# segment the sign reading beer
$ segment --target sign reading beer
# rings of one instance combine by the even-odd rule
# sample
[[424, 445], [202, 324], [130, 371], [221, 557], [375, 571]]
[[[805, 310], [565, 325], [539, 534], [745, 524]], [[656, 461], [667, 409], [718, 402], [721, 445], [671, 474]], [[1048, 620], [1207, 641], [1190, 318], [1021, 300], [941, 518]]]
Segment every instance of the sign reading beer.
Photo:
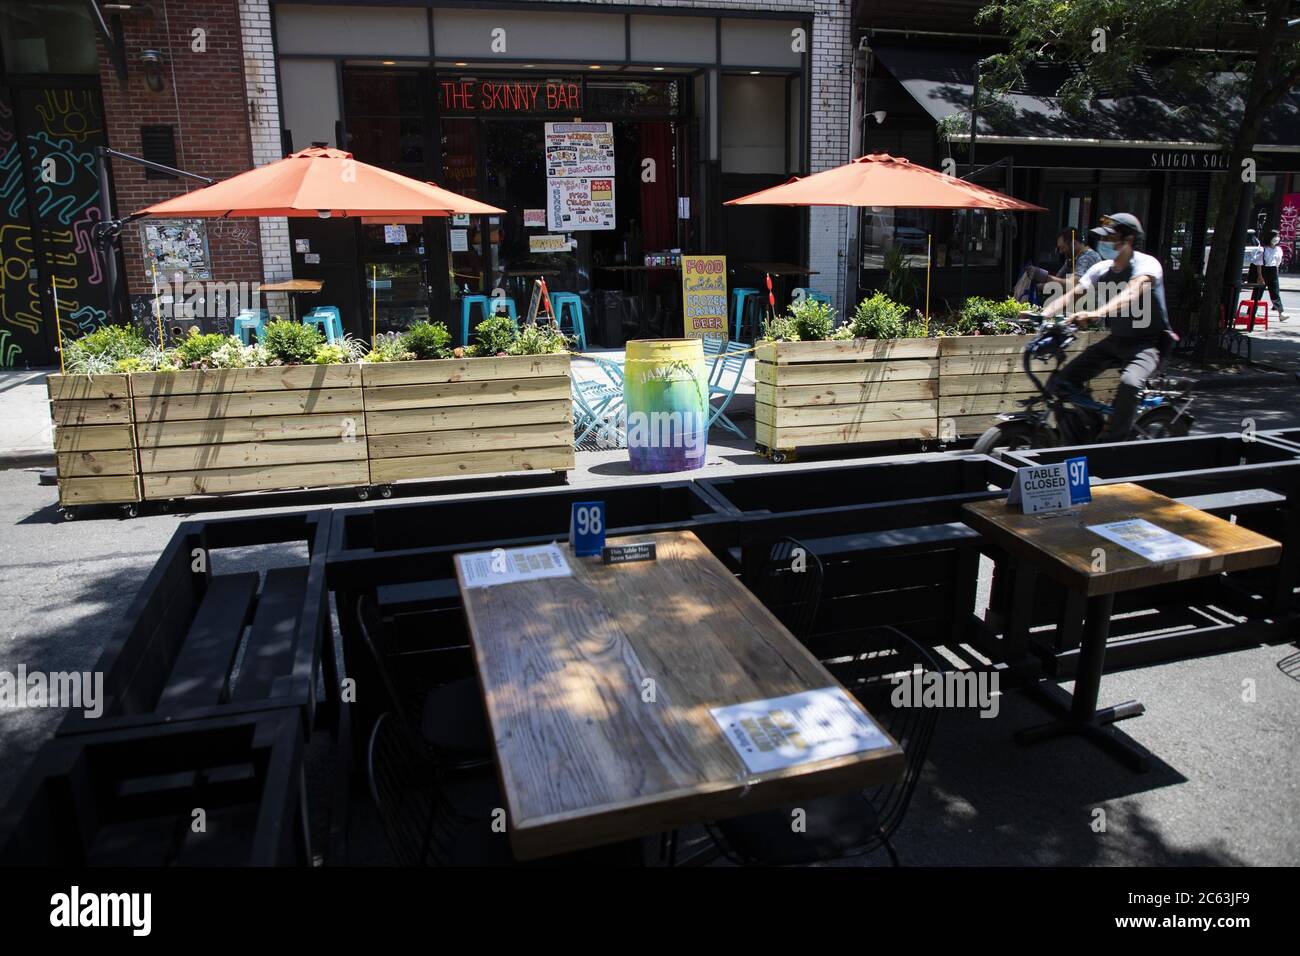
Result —
[[582, 106], [581, 85], [576, 82], [553, 80], [530, 81], [509, 79], [463, 79], [443, 79], [439, 84], [439, 100], [442, 113], [494, 113], [498, 114], [559, 112], [570, 113], [580, 111]]
[[726, 257], [721, 255], [683, 255], [681, 259], [683, 298], [684, 334], [688, 337], [701, 337], [706, 336], [727, 337], [727, 286]]

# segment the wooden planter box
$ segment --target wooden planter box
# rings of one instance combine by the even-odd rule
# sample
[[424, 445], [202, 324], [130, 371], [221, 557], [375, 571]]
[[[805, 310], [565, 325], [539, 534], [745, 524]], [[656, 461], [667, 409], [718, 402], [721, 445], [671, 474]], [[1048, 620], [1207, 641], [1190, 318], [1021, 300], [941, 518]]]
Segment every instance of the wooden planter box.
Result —
[[129, 376], [125, 374], [83, 375], [51, 375], [46, 378], [50, 401], [60, 505], [67, 508], [90, 504], [139, 502], [141, 497], [130, 394]]
[[375, 484], [463, 475], [541, 470], [565, 471], [575, 468], [572, 428], [570, 355], [568, 354], [436, 360], [363, 365], [361, 370], [369, 450], [370, 480]]
[[147, 500], [179, 498], [192, 495], [368, 484], [367, 438], [359, 364], [317, 365], [133, 374], [131, 383], [143, 498]]
[[[1033, 384], [1023, 371], [1022, 352], [1034, 335], [1013, 335], [947, 337], [940, 340], [938, 417], [940, 422], [940, 433], [946, 438], [978, 436], [996, 421], [997, 414], [1019, 411], [1021, 401], [1037, 393]], [[1119, 371], [1110, 371], [1099, 376], [1090, 383], [1094, 396], [1102, 401], [1110, 401], [1119, 382]], [[1072, 357], [1107, 334], [1106, 332], [1079, 332], [1067, 353]], [[1042, 378], [1054, 368], [1054, 363], [1035, 363], [1043, 369]]]
[[940, 339], [858, 340], [807, 342], [763, 342], [756, 347], [755, 388], [756, 444], [780, 455], [802, 447], [907, 439], [929, 439], [937, 436]]
[[[1016, 411], [1036, 390], [1022, 369], [1022, 351], [1033, 335], [1007, 335], [881, 340], [859, 339], [847, 341], [760, 343], [756, 350], [755, 388], [756, 446], [780, 459], [803, 447], [942, 437], [946, 440], [978, 435], [995, 422], [998, 414]], [[1117, 370], [1092, 380], [1093, 394], [1102, 401], [1110, 401], [1120, 378]], [[1068, 350], [1072, 356], [1099, 339], [1105, 332], [1082, 332]], [[1044, 364], [1044, 374], [1054, 366]]]

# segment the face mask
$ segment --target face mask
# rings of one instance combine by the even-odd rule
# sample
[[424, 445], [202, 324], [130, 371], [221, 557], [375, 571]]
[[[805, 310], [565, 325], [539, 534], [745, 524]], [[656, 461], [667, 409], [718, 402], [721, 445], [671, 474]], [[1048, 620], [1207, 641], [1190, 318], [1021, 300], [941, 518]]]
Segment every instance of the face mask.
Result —
[[1280, 243], [1280, 237], [1273, 237], [1270, 241], [1270, 246], [1278, 246]]
[[1115, 244], [1110, 242], [1099, 241], [1097, 245], [1097, 250], [1103, 259], [1109, 260], [1116, 258], [1118, 250]]

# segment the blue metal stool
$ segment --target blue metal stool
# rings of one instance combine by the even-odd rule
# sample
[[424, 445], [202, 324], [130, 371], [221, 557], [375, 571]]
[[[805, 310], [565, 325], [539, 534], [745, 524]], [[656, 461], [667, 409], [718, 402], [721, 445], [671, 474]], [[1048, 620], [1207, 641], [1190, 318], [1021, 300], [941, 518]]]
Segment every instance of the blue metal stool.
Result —
[[233, 329], [243, 345], [247, 346], [252, 344], [251, 338], [255, 335], [258, 341], [262, 339], [265, 328], [269, 321], [268, 311], [264, 309], [253, 310], [246, 309], [240, 311], [234, 321]]
[[518, 327], [517, 310], [514, 301], [508, 296], [495, 297], [481, 294], [462, 295], [462, 319], [461, 342], [462, 346], [469, 346], [470, 324], [470, 318], [472, 307], [477, 306], [481, 309], [484, 320], [495, 314], [498, 301], [504, 302], [507, 312], [514, 323]]
[[565, 332], [564, 319], [566, 306], [570, 307], [572, 335], [576, 338], [579, 351], [586, 351], [587, 347], [585, 336], [585, 321], [583, 304], [581, 298], [578, 294], [569, 292], [554, 292], [549, 295], [557, 327], [561, 332]]
[[339, 308], [332, 306], [318, 306], [302, 317], [303, 325], [312, 324], [318, 326], [325, 336], [327, 343], [333, 343], [344, 340], [344, 336]]
[[757, 304], [761, 304], [761, 294], [759, 289], [750, 287], [732, 287], [732, 309], [734, 329], [733, 339], [742, 341], [742, 332], [745, 314], [745, 310], [749, 307], [751, 300]]
[[825, 304], [830, 305], [832, 301], [831, 296], [827, 294], [815, 291], [807, 287], [796, 287], [792, 292], [792, 301], [798, 298], [801, 291], [805, 299], [814, 301]]

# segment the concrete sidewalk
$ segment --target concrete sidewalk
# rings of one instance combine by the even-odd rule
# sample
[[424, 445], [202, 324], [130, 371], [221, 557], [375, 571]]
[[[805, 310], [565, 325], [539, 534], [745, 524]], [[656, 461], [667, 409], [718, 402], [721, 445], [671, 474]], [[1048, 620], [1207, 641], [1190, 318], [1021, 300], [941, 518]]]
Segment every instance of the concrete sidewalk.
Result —
[[54, 466], [53, 437], [45, 375], [54, 370], [6, 370], [0, 370], [0, 469], [38, 466], [45, 467]]

